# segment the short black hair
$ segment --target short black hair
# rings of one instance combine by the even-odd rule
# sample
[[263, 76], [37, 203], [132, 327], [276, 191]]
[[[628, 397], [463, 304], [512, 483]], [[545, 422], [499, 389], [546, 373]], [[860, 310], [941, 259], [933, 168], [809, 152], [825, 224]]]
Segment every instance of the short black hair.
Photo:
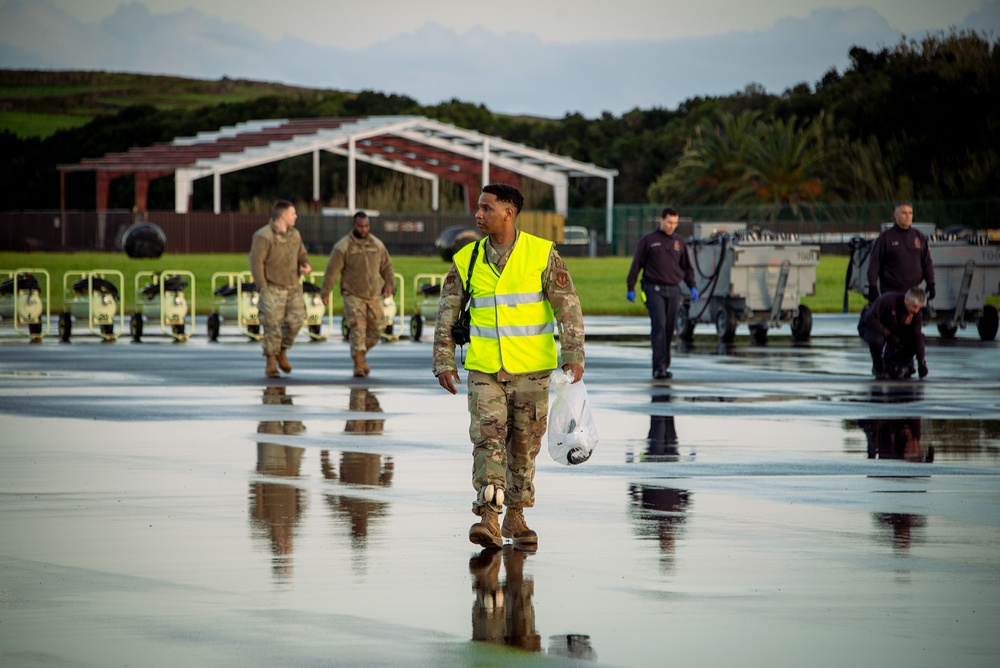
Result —
[[497, 198], [497, 201], [510, 204], [515, 207], [515, 216], [520, 213], [524, 203], [524, 198], [521, 192], [515, 187], [508, 184], [500, 183], [493, 183], [483, 187], [481, 192], [492, 194]]
[[679, 214], [675, 208], [671, 207], [665, 207], [662, 211], [660, 218], [665, 218], [668, 216], [678, 216]]
[[353, 223], [356, 223], [359, 219], [364, 218], [368, 218], [367, 212], [363, 211], [357, 211], [353, 216]]
[[285, 200], [277, 200], [272, 208], [271, 220], [276, 220], [280, 219], [284, 212], [288, 209], [294, 207], [294, 205], [291, 201]]

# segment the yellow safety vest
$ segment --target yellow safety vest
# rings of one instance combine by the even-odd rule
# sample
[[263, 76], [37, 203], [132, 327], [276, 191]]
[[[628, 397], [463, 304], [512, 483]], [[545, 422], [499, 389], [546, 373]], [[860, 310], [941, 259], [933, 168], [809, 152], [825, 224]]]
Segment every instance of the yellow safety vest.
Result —
[[[558, 353], [554, 338], [555, 326], [553, 311], [542, 290], [542, 277], [547, 268], [552, 242], [521, 232], [502, 272], [498, 277], [495, 267], [485, 262], [485, 251], [481, 248], [472, 273], [470, 311], [470, 341], [465, 363], [465, 368], [494, 374], [502, 367], [512, 373], [524, 373], [555, 369], [558, 365]], [[454, 254], [454, 263], [464, 286], [468, 281], [469, 261], [475, 244], [468, 244]]]

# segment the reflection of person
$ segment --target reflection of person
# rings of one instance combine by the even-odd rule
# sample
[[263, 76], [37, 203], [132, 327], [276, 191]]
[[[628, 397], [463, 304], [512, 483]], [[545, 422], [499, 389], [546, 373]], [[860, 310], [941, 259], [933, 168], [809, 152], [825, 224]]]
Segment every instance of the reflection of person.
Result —
[[[250, 498], [250, 515], [252, 523], [256, 530], [268, 537], [274, 557], [273, 566], [276, 575], [287, 576], [291, 568], [291, 555], [293, 551], [294, 531], [306, 503], [304, 491], [292, 485], [269, 482], [256, 482], [251, 485]], [[304, 449], [280, 445], [272, 442], [258, 441], [256, 472], [270, 476], [289, 478], [295, 478], [299, 476]], [[259, 434], [283, 435], [294, 435], [306, 430], [301, 421], [260, 421], [257, 430]], [[286, 395], [284, 387], [269, 387], [264, 390], [263, 403], [268, 405], [291, 404], [291, 398]]]
[[[584, 373], [584, 335], [582, 311], [572, 278], [551, 242], [520, 231], [514, 226], [524, 200], [519, 190], [503, 183], [484, 186], [476, 216], [477, 228], [489, 238], [467, 245], [454, 254], [454, 262], [444, 282], [436, 320], [433, 371], [443, 388], [455, 395], [460, 379], [455, 361], [455, 342], [451, 333], [462, 305], [463, 287], [468, 283], [471, 333], [465, 366], [468, 370], [468, 404], [471, 417], [470, 436], [473, 443], [473, 485], [477, 492], [472, 511], [482, 519], [470, 528], [469, 540], [484, 547], [499, 547], [506, 536], [519, 545], [537, 545], [537, 535], [524, 521], [523, 508], [532, 507], [535, 499], [534, 479], [535, 463], [546, 430], [550, 372], [561, 365], [553, 333], [558, 322], [563, 370], [570, 370], [576, 383]], [[508, 505], [501, 530], [496, 516]]]
[[[535, 614], [533, 601], [534, 583], [532, 579], [525, 579], [523, 570], [526, 553], [507, 544], [502, 550], [487, 548], [470, 559], [470, 572], [473, 576], [473, 589], [476, 595], [472, 611], [473, 640], [507, 645], [534, 652], [541, 652], [541, 637], [536, 631]], [[498, 583], [501, 554], [505, 573], [505, 579], [502, 586]]]
[[[678, 442], [673, 415], [650, 415], [650, 426], [647, 438], [647, 450], [646, 461], [676, 461], [679, 454]], [[653, 397], [653, 403], [671, 402], [670, 395], [658, 395]]]
[[873, 513], [873, 518], [881, 528], [891, 530], [891, 540], [894, 551], [901, 556], [907, 553], [913, 542], [921, 543], [925, 540], [921, 533], [926, 527], [926, 516], [907, 513]]
[[[382, 412], [377, 397], [366, 388], [352, 388], [350, 392], [349, 410], [353, 412]], [[384, 419], [351, 419], [346, 422], [345, 431], [349, 433], [372, 434], [382, 434], [384, 426]]]
[[279, 368], [287, 374], [293, 370], [286, 355], [306, 318], [300, 276], [313, 271], [300, 235], [295, 226], [297, 215], [292, 203], [281, 199], [274, 205], [270, 222], [253, 234], [249, 259], [250, 267], [259, 295], [259, 317], [263, 330], [262, 342], [266, 365], [265, 373], [267, 377], [280, 377]]
[[911, 377], [914, 372], [912, 361], [916, 357], [920, 379], [926, 378], [928, 371], [925, 356], [925, 338], [922, 332], [921, 308], [926, 304], [925, 292], [919, 288], [913, 288], [905, 293], [893, 292], [884, 294], [871, 304], [862, 309], [858, 331], [863, 340], [868, 344], [873, 364], [872, 373], [878, 379], [897, 379]]
[[869, 459], [902, 459], [914, 462], [933, 462], [934, 454], [933, 447], [927, 449], [926, 454], [921, 444], [921, 419], [917, 417], [899, 419], [859, 419], [858, 423], [867, 437], [867, 455]]
[[324, 306], [328, 304], [334, 284], [340, 275], [340, 290], [343, 300], [343, 317], [348, 325], [350, 350], [354, 363], [353, 376], [358, 377], [368, 376], [370, 371], [365, 355], [377, 344], [384, 328], [384, 299], [393, 295], [395, 287], [395, 276], [392, 261], [383, 242], [370, 233], [370, 221], [365, 212], [354, 213], [352, 232], [337, 241], [333, 248], [325, 270], [321, 291]]
[[685, 513], [690, 503], [690, 493], [686, 490], [659, 487], [637, 484], [632, 484], [629, 491], [631, 504], [630, 514], [636, 522], [639, 535], [643, 537], [655, 537], [659, 543], [663, 564], [669, 567], [673, 564], [676, 540], [681, 535], [686, 517]]
[[682, 298], [679, 285], [682, 279], [690, 288], [692, 300], [697, 301], [698, 295], [693, 271], [684, 240], [679, 234], [675, 234], [679, 216], [675, 209], [667, 207], [662, 212], [657, 229], [639, 240], [627, 278], [627, 299], [633, 303], [635, 299], [635, 286], [641, 270], [642, 276], [641, 286], [646, 298], [646, 306], [651, 323], [651, 335], [653, 377], [657, 379], [669, 379], [673, 374], [668, 370], [671, 362], [671, 345], [677, 320], [677, 314]]
[[881, 294], [889, 292], [905, 292], [926, 282], [926, 301], [933, 301], [935, 294], [935, 278], [927, 237], [917, 229], [912, 227], [913, 209], [911, 202], [902, 201], [896, 204], [894, 212], [895, 225], [881, 233], [871, 250], [867, 279], [869, 287], [868, 300], [873, 303]]

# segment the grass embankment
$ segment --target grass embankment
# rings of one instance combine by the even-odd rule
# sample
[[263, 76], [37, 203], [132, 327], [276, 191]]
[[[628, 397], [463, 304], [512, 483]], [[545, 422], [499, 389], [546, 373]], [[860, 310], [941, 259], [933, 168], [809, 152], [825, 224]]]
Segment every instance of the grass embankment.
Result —
[[[194, 273], [196, 286], [195, 300], [197, 313], [204, 314], [212, 311], [212, 276], [217, 272], [239, 272], [247, 270], [247, 256], [243, 254], [211, 254], [167, 255], [157, 259], [130, 259], [123, 253], [22, 253], [0, 252], [0, 270], [9, 271], [21, 268], [39, 268], [47, 270], [51, 277], [51, 312], [61, 312], [63, 305], [63, 275], [70, 271], [117, 270], [124, 275], [125, 311], [128, 315], [134, 311], [136, 273], [185, 270]], [[591, 315], [642, 315], [646, 312], [640, 303], [630, 304], [625, 299], [625, 280], [632, 258], [622, 257], [565, 258], [578, 290], [585, 313]], [[822, 256], [817, 270], [815, 295], [801, 299], [815, 313], [842, 312], [844, 278], [848, 261], [847, 256]], [[395, 271], [405, 278], [406, 313], [413, 312], [413, 279], [418, 273], [445, 274], [451, 266], [437, 257], [411, 256], [397, 256], [393, 258]], [[865, 298], [852, 292], [849, 296], [849, 311], [859, 313]], [[327, 258], [314, 255], [311, 260], [316, 271], [323, 272]], [[987, 302], [1000, 306], [1000, 297], [990, 297]], [[335, 312], [340, 313], [340, 299], [334, 299]], [[148, 277], [140, 280], [140, 289], [148, 282]]]

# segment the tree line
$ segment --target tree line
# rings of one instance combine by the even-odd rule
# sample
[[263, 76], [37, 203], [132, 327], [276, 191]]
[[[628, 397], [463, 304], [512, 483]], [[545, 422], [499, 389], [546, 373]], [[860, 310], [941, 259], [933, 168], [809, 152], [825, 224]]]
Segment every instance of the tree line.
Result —
[[[774, 95], [755, 83], [730, 96], [691, 98], [675, 108], [634, 109], [619, 116], [607, 112], [594, 119], [575, 114], [553, 119], [495, 114], [484, 107], [455, 99], [426, 107], [409, 97], [378, 92], [294, 91], [236, 104], [221, 104], [197, 110], [171, 110], [137, 105], [43, 139], [21, 139], [6, 131], [0, 133], [0, 152], [8, 157], [0, 167], [4, 207], [9, 210], [58, 208], [60, 193], [57, 166], [255, 119], [387, 115], [421, 115], [620, 171], [614, 187], [616, 203], [651, 203], [776, 205], [787, 211], [818, 203], [889, 201], [900, 198], [919, 200], [992, 199], [1000, 192], [1000, 112], [996, 103], [1000, 89], [1000, 41], [972, 31], [949, 31], [879, 49], [851, 48], [846, 71], [829, 70], [814, 86], [804, 83]], [[311, 190], [311, 158], [307, 156], [249, 169], [226, 177], [223, 208], [236, 211], [281, 197], [306, 199]], [[411, 210], [429, 195], [400, 175], [359, 164], [360, 196], [380, 194], [382, 209]], [[94, 177], [88, 172], [67, 178], [67, 205], [71, 208], [94, 208]], [[570, 201], [577, 207], [604, 206], [604, 181], [572, 179]], [[323, 192], [341, 192], [346, 181], [346, 161], [327, 154], [322, 158]], [[174, 204], [171, 178], [151, 182], [149, 208], [170, 209]], [[132, 179], [113, 180], [110, 203], [113, 208], [130, 208], [133, 200]], [[533, 188], [528, 204], [539, 209], [552, 205], [546, 188]], [[195, 208], [211, 208], [211, 190], [195, 187]], [[444, 192], [444, 207], [463, 207], [460, 194]]]

